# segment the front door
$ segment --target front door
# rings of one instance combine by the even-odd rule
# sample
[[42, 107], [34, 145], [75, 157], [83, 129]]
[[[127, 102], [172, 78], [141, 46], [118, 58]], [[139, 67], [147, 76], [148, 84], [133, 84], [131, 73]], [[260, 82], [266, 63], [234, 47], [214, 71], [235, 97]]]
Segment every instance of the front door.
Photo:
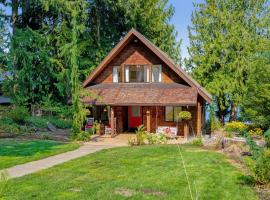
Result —
[[142, 108], [139, 106], [129, 106], [128, 108], [129, 124], [129, 128], [136, 128], [142, 124]]

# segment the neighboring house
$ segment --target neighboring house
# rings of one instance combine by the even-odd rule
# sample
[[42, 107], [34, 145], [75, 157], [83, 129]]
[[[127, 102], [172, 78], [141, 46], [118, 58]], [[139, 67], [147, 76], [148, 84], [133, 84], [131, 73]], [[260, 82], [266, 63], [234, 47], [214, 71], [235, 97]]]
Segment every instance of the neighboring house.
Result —
[[[134, 130], [143, 123], [147, 130], [154, 133], [160, 127], [177, 127], [177, 135], [184, 135], [184, 122], [177, 123], [177, 119], [176, 115], [182, 110], [187, 110], [191, 112], [192, 116], [191, 125], [195, 133], [200, 134], [205, 124], [205, 104], [211, 102], [211, 96], [194, 80], [172, 61], [172, 59], [137, 31], [132, 28], [128, 33], [112, 50], [100, 64], [83, 83], [84, 88], [89, 92], [89, 96], [83, 97], [83, 102], [92, 106], [92, 114], [95, 120], [99, 120], [106, 124], [111, 124], [112, 128], [115, 126], [117, 133]], [[117, 123], [111, 123], [111, 119], [115, 119]]]

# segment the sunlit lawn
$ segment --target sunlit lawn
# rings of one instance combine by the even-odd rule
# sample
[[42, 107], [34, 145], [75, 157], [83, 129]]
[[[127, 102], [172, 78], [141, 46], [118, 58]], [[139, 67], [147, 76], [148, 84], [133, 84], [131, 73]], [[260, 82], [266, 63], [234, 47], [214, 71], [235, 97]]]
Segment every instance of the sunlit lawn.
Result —
[[[172, 146], [167, 145], [163, 146], [126, 147], [104, 150], [57, 166], [40, 172], [10, 181], [7, 187], [4, 191], [4, 199], [16, 200], [17, 199], [62, 199], [66, 200], [73, 199], [109, 200], [130, 199], [175, 199], [179, 200], [184, 199], [191, 199], [186, 178], [180, 156], [177, 146]], [[201, 151], [198, 147], [185, 146], [181, 147], [188, 175], [190, 181], [193, 199], [197, 199], [234, 200], [234, 199], [245, 200], [257, 199], [252, 187], [245, 183], [246, 177], [228, 162], [225, 156], [216, 152]]]
[[68, 151], [75, 149], [79, 147], [79, 145], [74, 143], [66, 143], [53, 141], [43, 140], [31, 140], [9, 139], [0, 139], [0, 169], [6, 168], [12, 166], [47, 157], [50, 156]]

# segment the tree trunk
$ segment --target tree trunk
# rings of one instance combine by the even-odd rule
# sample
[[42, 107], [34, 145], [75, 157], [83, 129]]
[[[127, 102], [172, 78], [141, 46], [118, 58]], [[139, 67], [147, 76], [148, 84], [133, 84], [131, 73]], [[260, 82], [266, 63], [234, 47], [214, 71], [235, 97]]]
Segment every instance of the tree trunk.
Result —
[[13, 35], [15, 34], [16, 28], [16, 22], [18, 15], [18, 4], [19, 4], [18, 0], [12, 0], [12, 14], [11, 18], [12, 28]]
[[235, 103], [231, 103], [230, 116], [229, 121], [231, 122], [232, 121], [236, 121], [237, 119], [237, 107], [238, 107]]

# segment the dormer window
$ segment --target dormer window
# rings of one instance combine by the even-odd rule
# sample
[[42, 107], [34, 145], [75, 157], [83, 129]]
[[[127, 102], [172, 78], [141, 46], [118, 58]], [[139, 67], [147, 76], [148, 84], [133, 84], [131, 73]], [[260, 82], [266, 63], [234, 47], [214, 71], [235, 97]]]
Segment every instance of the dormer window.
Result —
[[121, 66], [114, 66], [113, 69], [113, 83], [118, 83], [122, 82], [122, 73]]
[[149, 66], [147, 65], [125, 65], [125, 82], [130, 83], [132, 83], [149, 82]]
[[160, 65], [153, 65], [152, 68], [152, 82], [161, 82], [162, 80], [161, 81], [162, 77], [161, 79], [162, 75], [161, 77], [162, 71], [162, 66]]

